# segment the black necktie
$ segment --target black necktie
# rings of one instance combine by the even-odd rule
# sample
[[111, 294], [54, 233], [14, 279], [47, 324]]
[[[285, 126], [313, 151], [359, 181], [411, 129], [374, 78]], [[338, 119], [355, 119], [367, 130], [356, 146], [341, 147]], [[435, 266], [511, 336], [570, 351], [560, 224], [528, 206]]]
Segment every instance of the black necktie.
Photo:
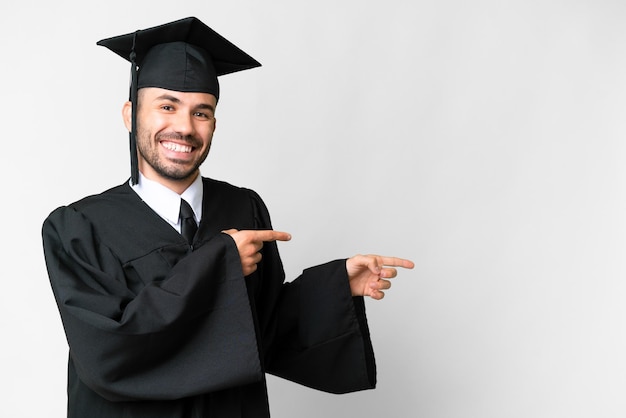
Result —
[[179, 214], [181, 225], [181, 233], [187, 240], [190, 245], [193, 243], [193, 239], [197, 230], [197, 225], [195, 220], [193, 211], [189, 204], [183, 199], [181, 199], [180, 216]]

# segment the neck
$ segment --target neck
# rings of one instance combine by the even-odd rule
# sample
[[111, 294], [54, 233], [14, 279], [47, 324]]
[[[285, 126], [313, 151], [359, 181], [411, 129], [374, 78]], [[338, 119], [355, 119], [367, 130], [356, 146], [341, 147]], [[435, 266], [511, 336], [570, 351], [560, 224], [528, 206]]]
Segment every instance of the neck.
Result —
[[159, 183], [180, 195], [195, 181], [199, 174], [199, 170], [197, 170], [185, 179], [179, 179], [181, 180], [167, 178], [156, 174], [157, 173], [146, 173], [141, 169], [141, 174], [148, 179]]

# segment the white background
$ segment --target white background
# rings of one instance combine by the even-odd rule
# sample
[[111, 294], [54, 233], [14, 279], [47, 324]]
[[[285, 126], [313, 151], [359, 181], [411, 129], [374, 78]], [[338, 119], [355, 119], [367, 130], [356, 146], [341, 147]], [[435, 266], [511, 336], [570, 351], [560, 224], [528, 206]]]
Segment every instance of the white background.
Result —
[[[620, 0], [445, 0], [193, 1], [152, 0], [91, 2], [38, 0], [3, 2], [0, 11], [2, 170], [3, 270], [0, 296], [2, 417], [64, 417], [67, 346], [42, 259], [40, 225], [52, 209], [123, 182], [128, 176], [127, 134], [119, 114], [128, 92], [129, 64], [95, 43], [100, 39], [195, 15], [263, 63], [262, 68], [223, 77], [215, 142], [202, 174], [256, 189], [269, 205], [275, 228], [291, 232], [295, 239], [280, 246], [289, 278], [294, 278], [305, 267], [359, 252], [375, 252], [414, 259], [416, 268], [399, 276], [383, 302], [366, 302], [379, 370], [377, 390], [338, 396], [321, 393], [270, 377], [269, 388], [273, 417], [424, 417], [431, 418], [622, 417], [626, 415], [626, 196], [625, 192], [626, 74], [626, 3]], [[29, 223], [19, 225], [25, 211]]]

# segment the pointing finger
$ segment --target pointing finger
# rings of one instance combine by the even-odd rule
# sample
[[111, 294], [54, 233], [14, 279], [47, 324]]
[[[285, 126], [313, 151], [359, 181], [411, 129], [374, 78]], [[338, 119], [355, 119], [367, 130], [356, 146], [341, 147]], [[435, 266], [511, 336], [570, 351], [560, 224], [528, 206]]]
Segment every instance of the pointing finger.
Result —
[[289, 233], [285, 232], [270, 230], [260, 230], [258, 231], [254, 231], [256, 240], [265, 242], [274, 241], [288, 241], [291, 239], [291, 235]]
[[400, 258], [396, 257], [381, 257], [383, 265], [387, 266], [400, 267], [410, 269], [414, 268], [414, 264], [415, 263], [410, 260]]

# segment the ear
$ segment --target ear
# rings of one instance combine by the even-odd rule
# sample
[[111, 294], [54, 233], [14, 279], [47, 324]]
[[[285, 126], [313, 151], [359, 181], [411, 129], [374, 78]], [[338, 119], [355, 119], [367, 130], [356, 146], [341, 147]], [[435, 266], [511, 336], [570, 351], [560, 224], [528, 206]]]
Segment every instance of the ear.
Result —
[[124, 103], [122, 110], [122, 115], [124, 123], [128, 131], [131, 132], [132, 128], [132, 102], [128, 101]]

